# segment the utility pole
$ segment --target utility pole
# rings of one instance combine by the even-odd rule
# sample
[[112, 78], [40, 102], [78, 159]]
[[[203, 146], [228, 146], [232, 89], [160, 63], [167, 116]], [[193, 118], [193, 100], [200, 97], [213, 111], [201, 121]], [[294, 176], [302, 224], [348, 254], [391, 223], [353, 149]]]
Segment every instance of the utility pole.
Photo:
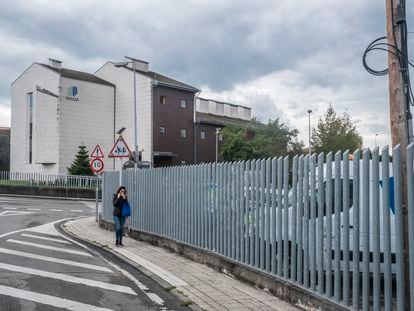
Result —
[[407, 55], [406, 45], [402, 41], [402, 23], [405, 23], [405, 9], [401, 4], [401, 0], [386, 0], [387, 36], [387, 42], [392, 53], [388, 53], [389, 92], [390, 120], [391, 135], [393, 147], [400, 143], [401, 148], [402, 164], [402, 202], [403, 224], [403, 239], [404, 281], [405, 305], [408, 310], [410, 306], [409, 264], [408, 214], [407, 199], [407, 175], [406, 171], [407, 163], [407, 156], [406, 149], [409, 142], [409, 134], [411, 131], [410, 113], [406, 98], [407, 87], [404, 82], [402, 70], [408, 70], [408, 67], [401, 68], [402, 63], [397, 51], [390, 46], [396, 46], [401, 52], [403, 57]]

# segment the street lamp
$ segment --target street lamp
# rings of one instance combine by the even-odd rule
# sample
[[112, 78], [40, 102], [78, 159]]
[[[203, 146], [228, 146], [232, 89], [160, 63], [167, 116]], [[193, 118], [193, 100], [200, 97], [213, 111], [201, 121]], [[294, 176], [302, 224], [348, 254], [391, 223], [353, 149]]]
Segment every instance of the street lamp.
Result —
[[377, 147], [377, 136], [380, 134], [376, 133], [375, 134], [374, 140], [375, 142], [375, 147]]
[[308, 136], [309, 148], [309, 158], [311, 155], [311, 131], [310, 120], [310, 116], [312, 112], [312, 111], [310, 108], [308, 111], [307, 109], [309, 123], [308, 128], [308, 133], [309, 131], [308, 135], [310, 136]]
[[120, 62], [114, 63], [115, 68], [116, 67], [127, 67], [127, 65], [131, 63], [132, 64], [133, 74], [133, 80], [134, 100], [134, 170], [137, 170], [137, 162], [138, 158], [137, 156], [138, 152], [137, 135], [137, 113], [136, 92], [136, 69], [135, 64], [136, 60], [130, 57], [125, 56], [125, 58], [129, 60], [129, 61]]
[[221, 128], [216, 128], [215, 135], [216, 133], [216, 156], [215, 161], [217, 164], [218, 160], [218, 142]]

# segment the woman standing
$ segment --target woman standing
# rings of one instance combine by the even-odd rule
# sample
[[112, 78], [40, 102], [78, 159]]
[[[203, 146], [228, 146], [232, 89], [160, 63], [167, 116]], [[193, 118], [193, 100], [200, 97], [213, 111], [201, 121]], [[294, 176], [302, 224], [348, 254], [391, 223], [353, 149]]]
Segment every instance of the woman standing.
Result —
[[123, 246], [122, 241], [123, 232], [123, 228], [125, 221], [125, 217], [122, 216], [122, 209], [125, 203], [128, 203], [127, 195], [127, 191], [125, 186], [120, 186], [117, 191], [114, 195], [113, 200], [113, 207], [114, 205], [113, 215], [115, 227], [116, 241], [116, 246]]

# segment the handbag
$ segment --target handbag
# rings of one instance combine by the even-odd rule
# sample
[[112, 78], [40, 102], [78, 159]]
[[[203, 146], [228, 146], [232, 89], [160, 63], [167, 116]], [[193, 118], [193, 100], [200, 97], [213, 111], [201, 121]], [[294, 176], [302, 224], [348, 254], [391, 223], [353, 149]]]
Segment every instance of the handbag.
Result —
[[123, 206], [122, 207], [121, 216], [124, 217], [129, 217], [131, 214], [131, 210], [130, 206], [128, 202], [124, 202]]

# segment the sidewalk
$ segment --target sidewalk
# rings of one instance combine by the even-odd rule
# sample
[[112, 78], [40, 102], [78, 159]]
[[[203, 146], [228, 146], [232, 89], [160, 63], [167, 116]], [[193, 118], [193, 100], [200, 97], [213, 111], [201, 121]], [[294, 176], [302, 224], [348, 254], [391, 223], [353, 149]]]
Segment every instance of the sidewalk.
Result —
[[108, 250], [137, 264], [148, 274], [166, 288], [174, 287], [189, 299], [197, 306], [203, 310], [298, 310], [297, 308], [262, 290], [256, 288], [204, 265], [194, 262], [168, 250], [126, 237], [122, 240], [125, 247], [118, 248], [114, 244], [114, 233], [98, 227], [94, 217], [88, 217], [64, 223], [63, 229], [79, 238], [104, 247]]

